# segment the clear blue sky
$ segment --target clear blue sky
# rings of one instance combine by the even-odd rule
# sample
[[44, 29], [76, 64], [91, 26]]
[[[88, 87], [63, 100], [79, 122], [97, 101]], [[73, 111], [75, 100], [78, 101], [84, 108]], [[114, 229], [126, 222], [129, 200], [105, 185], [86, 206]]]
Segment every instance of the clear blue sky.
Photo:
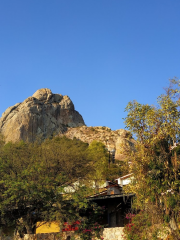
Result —
[[107, 126], [114, 130], [124, 127], [122, 118], [126, 116], [124, 109], [129, 101], [135, 99], [142, 103], [154, 104], [158, 95], [163, 92], [163, 87], [168, 86], [168, 79], [175, 76], [180, 78], [180, 0], [52, 0], [0, 0], [0, 116], [6, 108], [22, 101], [33, 94], [38, 88], [50, 88], [53, 93], [59, 93], [69, 96], [72, 100], [88, 126]]

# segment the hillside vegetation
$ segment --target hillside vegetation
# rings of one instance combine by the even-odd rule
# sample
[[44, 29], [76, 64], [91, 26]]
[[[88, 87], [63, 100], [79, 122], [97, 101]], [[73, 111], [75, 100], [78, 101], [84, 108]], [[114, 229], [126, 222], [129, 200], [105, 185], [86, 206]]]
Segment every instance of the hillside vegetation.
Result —
[[133, 215], [129, 216], [130, 224], [125, 229], [126, 235], [126, 239], [130, 240], [141, 239], [158, 239], [158, 236], [162, 236], [162, 232], [169, 231], [174, 239], [180, 239], [180, 234], [178, 226], [180, 219], [180, 144], [180, 81], [172, 79], [169, 88], [165, 89], [165, 93], [158, 97], [158, 106], [151, 106], [147, 104], [141, 104], [136, 101], [130, 102], [126, 107], [127, 115], [125, 122], [127, 127], [134, 135], [136, 139], [136, 151], [128, 153], [131, 155], [132, 162], [129, 168], [129, 171], [134, 174], [134, 180], [129, 190], [137, 194], [134, 203], [134, 210]]

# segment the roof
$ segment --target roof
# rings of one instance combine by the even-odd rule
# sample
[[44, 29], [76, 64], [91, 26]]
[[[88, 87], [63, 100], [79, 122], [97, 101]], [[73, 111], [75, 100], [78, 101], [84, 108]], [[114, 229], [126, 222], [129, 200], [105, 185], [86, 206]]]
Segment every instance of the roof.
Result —
[[90, 195], [89, 200], [94, 200], [109, 199], [117, 198], [130, 197], [135, 196], [135, 194], [133, 193], [126, 194], [122, 193], [122, 194], [107, 195], [101, 195], [103, 196], [99, 195], [95, 196], [91, 196]]
[[116, 179], [124, 179], [128, 178], [134, 174], [131, 173], [129, 174], [128, 174], [118, 178]]
[[109, 185], [108, 186], [104, 188], [98, 189], [98, 192], [93, 195], [89, 196], [89, 198], [91, 198], [99, 196], [106, 196], [113, 195], [117, 195], [122, 193], [122, 187], [119, 185], [115, 183], [109, 182], [108, 181]]

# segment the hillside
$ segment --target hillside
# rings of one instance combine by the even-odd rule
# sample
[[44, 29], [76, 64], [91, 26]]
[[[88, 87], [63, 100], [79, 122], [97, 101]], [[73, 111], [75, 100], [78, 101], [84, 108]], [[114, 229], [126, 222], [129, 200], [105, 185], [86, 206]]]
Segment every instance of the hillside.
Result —
[[72, 139], [75, 137], [79, 139], [84, 142], [90, 143], [94, 140], [96, 140], [102, 142], [108, 149], [109, 150], [115, 149], [115, 158], [119, 160], [125, 160], [126, 156], [126, 152], [129, 148], [133, 149], [135, 141], [129, 131], [127, 131], [123, 129], [116, 130], [114, 131], [107, 127], [93, 127], [81, 126], [83, 127], [72, 128], [68, 128], [64, 135]]
[[128, 131], [121, 129], [114, 131], [107, 127], [86, 127], [83, 118], [75, 108], [73, 103], [69, 97], [58, 94], [53, 94], [50, 89], [44, 88], [36, 91], [32, 96], [25, 99], [22, 103], [18, 103], [13, 106], [8, 108], [2, 115], [0, 119], [0, 130], [4, 137], [6, 142], [10, 141], [14, 142], [22, 140], [32, 142], [38, 138], [43, 139], [55, 135], [66, 136], [72, 139], [75, 137], [85, 142], [90, 143], [94, 140], [104, 143], [108, 150], [116, 149], [115, 158], [120, 160], [124, 160], [126, 156], [126, 152], [127, 148], [133, 148], [134, 141], [131, 135]]

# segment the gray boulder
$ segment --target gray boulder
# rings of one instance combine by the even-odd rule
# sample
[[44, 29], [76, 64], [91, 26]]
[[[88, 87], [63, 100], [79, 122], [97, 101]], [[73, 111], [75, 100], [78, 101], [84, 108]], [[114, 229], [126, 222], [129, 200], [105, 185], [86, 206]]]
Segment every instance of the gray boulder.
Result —
[[32, 142], [39, 137], [44, 139], [55, 134], [64, 133], [67, 129], [67, 127], [77, 127], [85, 125], [84, 121], [81, 115], [74, 109], [74, 105], [71, 100], [68, 96], [64, 96], [60, 94], [53, 94], [50, 89], [43, 88], [36, 91], [32, 96], [24, 100], [24, 102], [15, 104], [14, 106], [8, 108], [2, 115], [0, 119], [0, 128], [1, 132], [4, 136], [6, 142], [12, 141], [13, 142], [21, 140]]

